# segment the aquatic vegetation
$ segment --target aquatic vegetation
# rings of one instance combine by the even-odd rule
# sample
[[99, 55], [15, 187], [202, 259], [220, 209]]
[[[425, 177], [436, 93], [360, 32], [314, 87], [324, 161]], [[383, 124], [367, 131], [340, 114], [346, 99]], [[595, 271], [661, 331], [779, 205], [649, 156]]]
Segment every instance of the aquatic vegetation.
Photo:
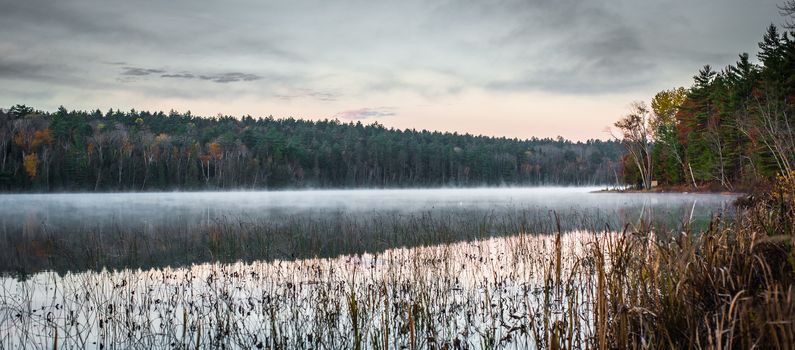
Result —
[[497, 346], [525, 347], [563, 338], [578, 347], [589, 341], [593, 321], [586, 316], [588, 290], [594, 286], [592, 270], [580, 264], [589, 243], [608, 234], [576, 233], [540, 236], [527, 234], [434, 246], [390, 249], [378, 254], [350, 255], [327, 259], [221, 264], [203, 264], [177, 269], [105, 271], [68, 274], [60, 278], [52, 273], [38, 274], [25, 281], [3, 278], [0, 321], [3, 332], [0, 343], [11, 349], [28, 343], [32, 347], [45, 347], [57, 341], [60, 346], [137, 348], [160, 347], [193, 348], [202, 346], [288, 348], [392, 348], [463, 347], [486, 348]]

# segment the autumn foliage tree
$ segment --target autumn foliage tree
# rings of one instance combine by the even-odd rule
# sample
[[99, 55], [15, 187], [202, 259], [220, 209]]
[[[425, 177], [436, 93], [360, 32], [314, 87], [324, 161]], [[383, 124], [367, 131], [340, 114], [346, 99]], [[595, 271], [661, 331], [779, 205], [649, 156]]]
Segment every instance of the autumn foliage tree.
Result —
[[[771, 181], [778, 176], [790, 176], [795, 165], [795, 90], [795, 32], [781, 32], [776, 26], [770, 25], [759, 44], [758, 64], [752, 63], [748, 54], [740, 54], [736, 63], [718, 71], [706, 65], [694, 76], [694, 84], [688, 89], [679, 88], [660, 92], [651, 100], [653, 115], [650, 125], [653, 136], [652, 165], [647, 168], [640, 162], [636, 162], [646, 171], [653, 168], [653, 178], [669, 185], [686, 184], [692, 187], [731, 190], [751, 187], [760, 182]], [[622, 130], [642, 130], [640, 118], [623, 118], [619, 123]], [[628, 149], [628, 154], [642, 159], [642, 147], [636, 146]], [[636, 131], [624, 135], [624, 139], [635, 140], [633, 145], [640, 145]], [[781, 11], [786, 14], [794, 15], [792, 3], [788, 1]]]
[[655, 146], [652, 152], [653, 163], [655, 164], [653, 175], [655, 179], [665, 180], [667, 184], [674, 184], [682, 182], [688, 182], [685, 178], [693, 179], [693, 186], [696, 187], [689, 164], [685, 164], [683, 147], [678, 141], [676, 115], [679, 111], [687, 96], [687, 89], [680, 87], [659, 92], [652, 98], [651, 105], [653, 113], [650, 123], [653, 140]]
[[38, 156], [34, 152], [29, 154], [25, 154], [23, 158], [24, 158], [24, 168], [26, 172], [31, 179], [37, 177], [38, 160]]

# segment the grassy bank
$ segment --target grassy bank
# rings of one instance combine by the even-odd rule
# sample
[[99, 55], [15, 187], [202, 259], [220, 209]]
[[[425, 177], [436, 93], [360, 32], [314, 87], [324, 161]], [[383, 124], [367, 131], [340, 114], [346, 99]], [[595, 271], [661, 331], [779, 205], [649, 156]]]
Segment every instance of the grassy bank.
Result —
[[[598, 267], [595, 311], [597, 334], [593, 344], [601, 348], [653, 347], [696, 348], [740, 348], [793, 349], [795, 345], [795, 258], [793, 253], [795, 206], [795, 176], [782, 177], [765, 192], [752, 195], [740, 202], [746, 208], [732, 220], [728, 221], [716, 216], [707, 231], [698, 236], [686, 231], [672, 232], [670, 237], [652, 239], [651, 227], [635, 227], [618, 240], [595, 245], [591, 255]], [[609, 263], [610, 268], [601, 268]]]

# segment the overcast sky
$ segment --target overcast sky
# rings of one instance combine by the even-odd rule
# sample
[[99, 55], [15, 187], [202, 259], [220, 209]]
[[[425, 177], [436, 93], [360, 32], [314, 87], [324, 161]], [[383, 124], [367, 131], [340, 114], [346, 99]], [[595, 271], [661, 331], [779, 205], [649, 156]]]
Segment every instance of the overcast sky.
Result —
[[200, 115], [242, 115], [375, 121], [388, 126], [526, 138], [563, 136], [572, 139], [607, 138], [603, 130], [626, 111], [632, 100], [649, 100], [656, 91], [676, 86], [691, 86], [693, 76], [704, 63], [719, 67], [735, 62], [740, 52], [756, 53], [758, 42], [770, 22], [781, 22], [774, 0], [678, 0], [656, 1], [620, 0], [388, 1], [224, 1], [0, 0], [0, 107], [23, 103], [49, 111], [62, 105], [69, 109], [178, 110]]

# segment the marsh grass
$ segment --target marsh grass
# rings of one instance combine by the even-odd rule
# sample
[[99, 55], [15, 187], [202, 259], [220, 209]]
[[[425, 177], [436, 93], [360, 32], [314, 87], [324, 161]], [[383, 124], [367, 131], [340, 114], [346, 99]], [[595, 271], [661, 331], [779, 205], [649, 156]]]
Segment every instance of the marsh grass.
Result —
[[[585, 322], [570, 322], [563, 310], [580, 307], [581, 300], [569, 298], [587, 288], [586, 278], [571, 267], [586, 250], [582, 243], [592, 239], [593, 234], [572, 233], [552, 236], [521, 235], [434, 246], [390, 249], [378, 254], [351, 255], [330, 259], [196, 265], [189, 268], [88, 272], [57, 276], [52, 273], [38, 274], [25, 281], [4, 279], [0, 314], [3, 348], [49, 347], [56, 341], [63, 347], [106, 347], [127, 348], [164, 347], [187, 348], [208, 347], [245, 348], [261, 346], [267, 348], [486, 348], [510, 346], [522, 348], [550, 342], [549, 337], [569, 338], [560, 343], [584, 344], [587, 340]], [[568, 336], [564, 324], [577, 324]], [[544, 299], [555, 305], [545, 308]]]
[[651, 226], [627, 227], [624, 233], [593, 243], [590, 256], [597, 262], [596, 314], [597, 336], [595, 344], [599, 348], [700, 348], [721, 349], [730, 348], [795, 349], [795, 264], [793, 219], [795, 211], [794, 186], [785, 186], [783, 191], [772, 191], [731, 219], [715, 216], [706, 231], [696, 234], [689, 229], [664, 237], [654, 234]]

